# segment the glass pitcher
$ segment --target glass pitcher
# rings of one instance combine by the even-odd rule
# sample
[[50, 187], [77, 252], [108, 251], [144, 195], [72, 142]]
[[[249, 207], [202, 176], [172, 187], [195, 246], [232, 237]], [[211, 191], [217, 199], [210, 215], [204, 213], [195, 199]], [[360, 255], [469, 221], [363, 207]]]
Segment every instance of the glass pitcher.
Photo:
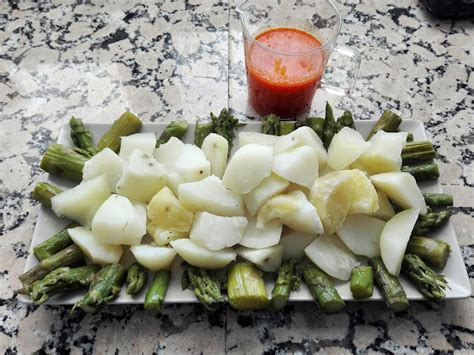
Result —
[[[283, 118], [297, 118], [309, 111], [316, 89], [322, 87], [331, 92], [340, 95], [350, 93], [355, 85], [360, 65], [360, 53], [345, 46], [336, 45], [336, 40], [341, 28], [341, 16], [332, 0], [248, 0], [235, 7], [242, 24], [249, 99], [251, 105], [260, 116], [273, 113]], [[325, 80], [324, 72], [330, 58], [343, 72], [343, 80], [335, 84]]]

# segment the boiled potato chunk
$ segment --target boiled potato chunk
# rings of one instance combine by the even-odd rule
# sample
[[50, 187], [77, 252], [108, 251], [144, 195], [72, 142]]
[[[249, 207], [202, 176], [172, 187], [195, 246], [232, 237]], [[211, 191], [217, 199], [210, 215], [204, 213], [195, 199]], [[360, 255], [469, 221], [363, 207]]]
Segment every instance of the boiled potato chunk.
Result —
[[385, 222], [378, 219], [361, 214], [356, 214], [348, 216], [342, 226], [337, 230], [337, 234], [341, 240], [347, 247], [350, 250], [355, 254], [370, 257], [380, 256], [380, 236], [385, 224]]
[[229, 247], [239, 243], [242, 240], [243, 234], [247, 226], [247, 218], [243, 217], [225, 217], [219, 216], [205, 212], [197, 212], [194, 221], [190, 234], [190, 239], [199, 245], [211, 250], [218, 250]]
[[171, 241], [179, 239], [188, 237], [188, 233], [183, 232], [179, 232], [172, 230], [166, 230], [159, 227], [154, 224], [149, 220], [147, 222], [147, 230], [148, 234], [152, 237], [153, 241], [159, 246], [164, 246], [170, 243]]
[[133, 152], [135, 150], [139, 150], [149, 155], [153, 154], [156, 144], [156, 137], [154, 133], [137, 133], [127, 136], [121, 137], [121, 142], [119, 156], [125, 161], [127, 161], [129, 157]]
[[127, 245], [133, 245], [140, 244], [142, 238], [146, 233], [146, 211], [144, 206], [139, 204], [134, 206], [127, 198], [119, 195], [111, 195], [101, 206], [96, 213], [92, 222], [92, 232], [97, 240], [104, 244]]
[[310, 192], [309, 188], [304, 187], [295, 183], [290, 183], [283, 193], [287, 194], [292, 192], [297, 191], [303, 192], [306, 196], [309, 196], [309, 192]]
[[289, 150], [288, 150], [276, 155], [273, 160], [272, 171], [276, 174], [291, 182], [310, 188], [318, 176], [319, 167], [318, 164], [318, 156], [310, 146], [302, 146]]
[[397, 214], [386, 223], [382, 231], [380, 239], [380, 243], [381, 257], [389, 273], [398, 277], [401, 267], [406, 248], [412, 231], [419, 215], [420, 210], [416, 208], [412, 208], [403, 211]]
[[244, 213], [244, 207], [242, 197], [238, 194], [229, 190], [224, 187], [221, 180], [215, 176], [209, 176], [202, 180], [195, 182], [181, 184], [178, 188], [178, 198], [183, 207], [190, 211], [205, 211], [222, 216], [242, 216]]
[[279, 244], [284, 247], [283, 260], [295, 259], [296, 261], [300, 261], [305, 257], [304, 249], [316, 238], [316, 234], [309, 234], [292, 231], [290, 231], [285, 233], [281, 238]]
[[243, 198], [246, 208], [250, 215], [255, 216], [257, 212], [269, 199], [282, 192], [289, 186], [289, 182], [275, 174], [271, 174], [271, 175], [267, 177], [250, 192], [244, 195]]
[[238, 136], [239, 142], [239, 146], [240, 148], [246, 145], [251, 144], [257, 144], [261, 145], [274, 146], [279, 137], [277, 136], [269, 135], [257, 132], [240, 132]]
[[178, 159], [182, 152], [184, 144], [181, 140], [175, 137], [171, 137], [166, 143], [161, 144], [158, 148], [154, 150], [153, 156], [159, 163], [167, 165], [174, 165]]
[[318, 237], [305, 248], [305, 254], [311, 261], [329, 275], [337, 279], [344, 280], [349, 280], [351, 276], [351, 272], [353, 268], [360, 265], [357, 259], [342, 243], [335, 235], [327, 235], [325, 234]]
[[173, 192], [176, 195], [178, 195], [178, 189], [180, 185], [186, 182], [187, 182], [183, 175], [179, 172], [175, 166], [170, 165], [166, 165], [165, 167], [166, 171], [166, 175], [167, 185]]
[[104, 244], [98, 241], [90, 231], [83, 227], [76, 227], [67, 230], [72, 240], [81, 250], [84, 254], [92, 263], [102, 265], [118, 263], [122, 255], [122, 248], [120, 245]]
[[403, 172], [391, 172], [387, 173], [383, 173], [371, 176], [371, 180], [375, 187], [386, 193], [389, 198], [401, 207], [405, 209], [412, 208], [419, 208], [421, 213], [424, 214], [427, 212], [427, 207], [422, 193], [417, 184], [415, 179], [411, 174]]
[[208, 269], [218, 269], [223, 268], [236, 259], [237, 253], [231, 248], [229, 248], [216, 251], [212, 251], [200, 246], [190, 239], [185, 238], [176, 240], [170, 242], [171, 246], [176, 250], [180, 257], [189, 264], [198, 267]]
[[364, 152], [368, 150], [371, 144], [370, 142], [366, 142], [360, 133], [355, 130], [348, 127], [343, 127], [333, 138], [328, 149], [328, 165], [335, 170], [340, 170], [348, 168], [351, 164], [359, 158]]
[[210, 133], [204, 140], [201, 148], [210, 163], [211, 167], [211, 175], [217, 176], [218, 178], [222, 179], [227, 163], [228, 152], [229, 146], [227, 139], [215, 133]]
[[152, 155], [143, 152], [135, 149], [131, 154], [125, 166], [121, 177], [116, 186], [116, 190], [120, 195], [125, 196], [135, 201], [147, 203], [166, 183], [166, 172], [163, 166], [154, 159]]
[[241, 246], [236, 249], [237, 254], [244, 259], [254, 264], [263, 271], [268, 272], [273, 272], [277, 271], [281, 264], [284, 250], [281, 245], [274, 245], [269, 247], [261, 249], [253, 249]]
[[132, 253], [138, 262], [140, 264], [145, 267], [151, 271], [157, 271], [161, 269], [168, 269], [173, 261], [178, 251], [172, 248], [150, 245], [135, 245], [130, 247]]
[[175, 165], [177, 169], [187, 182], [199, 181], [210, 175], [210, 164], [202, 150], [198, 147], [192, 144], [185, 144], [179, 157], [177, 160]]
[[258, 212], [257, 217], [257, 228], [264, 228], [267, 222], [274, 219], [283, 217], [295, 211], [299, 208], [300, 204], [300, 200], [295, 196], [288, 194], [282, 194], [274, 197], [267, 201]]
[[353, 174], [351, 170], [342, 170], [329, 173], [317, 179], [313, 185], [310, 191], [309, 201], [315, 206], [318, 214], [324, 226], [325, 233], [332, 234], [341, 226], [347, 216], [352, 198], [353, 190]]
[[153, 197], [148, 204], [147, 209], [148, 217], [152, 223], [161, 228], [173, 230], [179, 232], [188, 232], [191, 228], [193, 221], [193, 213], [185, 209], [173, 193], [169, 187], [165, 186], [157, 193]]
[[359, 170], [355, 169], [351, 171], [353, 175], [352, 178], [352, 195], [351, 202], [349, 208], [348, 214], [372, 214], [379, 209], [378, 196], [374, 186], [366, 174]]
[[224, 186], [234, 192], [241, 194], [246, 194], [253, 190], [264, 178], [268, 177], [271, 173], [273, 158], [273, 147], [255, 144], [248, 144], [237, 150], [229, 162], [222, 180]]
[[316, 208], [308, 200], [306, 196], [303, 192], [299, 191], [293, 191], [287, 195], [294, 197], [298, 200], [298, 208], [294, 211], [280, 217], [281, 222], [297, 232], [306, 233], [319, 234], [323, 233], [323, 226], [320, 218], [317, 213]]
[[379, 209], [372, 214], [372, 216], [378, 218], [382, 220], [387, 221], [395, 215], [395, 212], [392, 205], [387, 196], [384, 192], [380, 191], [377, 191], [379, 205]]
[[105, 149], [96, 154], [92, 158], [85, 162], [83, 169], [83, 180], [86, 181], [102, 175], [106, 175], [108, 181], [110, 186], [111, 191], [115, 191], [115, 187], [122, 174], [124, 163], [122, 159], [113, 151], [109, 148], [105, 148]]
[[73, 188], [65, 191], [51, 198], [52, 209], [58, 217], [65, 217], [73, 220], [84, 226], [89, 227], [91, 226], [92, 220], [96, 212], [102, 204], [111, 194], [110, 186], [107, 178], [104, 174], [100, 176], [84, 182]]
[[255, 217], [248, 218], [248, 223], [242, 239], [240, 242], [240, 244], [246, 247], [259, 249], [269, 247], [278, 244], [280, 239], [283, 227], [282, 223], [278, 220], [274, 220], [267, 223], [264, 228], [257, 228], [257, 222]]

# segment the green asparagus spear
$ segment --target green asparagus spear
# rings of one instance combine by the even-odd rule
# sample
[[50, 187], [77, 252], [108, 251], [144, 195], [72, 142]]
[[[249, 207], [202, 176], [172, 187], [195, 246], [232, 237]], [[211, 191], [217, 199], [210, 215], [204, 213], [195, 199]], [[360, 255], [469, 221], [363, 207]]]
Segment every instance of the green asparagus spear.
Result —
[[321, 117], [308, 117], [306, 121], [308, 126], [313, 129], [318, 136], [323, 140], [324, 135], [323, 137], [325, 119]]
[[38, 183], [37, 183], [32, 193], [32, 198], [40, 203], [45, 206], [51, 208], [51, 198], [56, 195], [64, 191], [53, 185], [46, 182], [40, 182]]
[[416, 181], [433, 180], [437, 179], [439, 176], [439, 172], [438, 165], [433, 162], [423, 163], [415, 165], [403, 165], [400, 171], [410, 173], [414, 178], [415, 176]]
[[413, 134], [409, 132], [408, 132], [406, 140], [407, 143], [409, 143], [413, 142], [414, 138]]
[[202, 123], [196, 122], [195, 130], [194, 135], [194, 144], [200, 147], [201, 147], [204, 140], [207, 136], [213, 132], [213, 126], [212, 122]]
[[453, 196], [448, 194], [440, 193], [423, 193], [424, 198], [427, 205], [431, 207], [445, 207], [452, 206], [453, 204]]
[[227, 290], [229, 302], [232, 307], [237, 310], [258, 310], [266, 308], [268, 305], [268, 297], [266, 291], [265, 284], [261, 276], [260, 271], [255, 268], [250, 262], [237, 262], [229, 268], [227, 280]]
[[101, 139], [97, 145], [97, 150], [101, 151], [106, 148], [109, 148], [115, 152], [118, 152], [120, 148], [121, 138], [123, 136], [127, 136], [136, 133], [140, 130], [142, 126], [142, 122], [138, 117], [128, 111], [124, 113], [116, 120], [114, 122], [107, 132], [103, 135]]
[[280, 136], [288, 134], [294, 131], [296, 127], [296, 123], [293, 121], [281, 121], [279, 125], [279, 134]]
[[193, 291], [198, 299], [208, 311], [215, 311], [223, 301], [223, 298], [221, 292], [221, 286], [218, 280], [214, 276], [209, 275], [207, 271], [193, 266], [187, 265], [182, 277], [182, 290], [187, 288]]
[[382, 114], [379, 120], [378, 120], [369, 134], [367, 139], [369, 139], [376, 133], [381, 130], [388, 132], [396, 132], [398, 128], [402, 121], [401, 117], [389, 110], [385, 110]]
[[450, 253], [451, 249], [449, 244], [443, 241], [431, 238], [420, 236], [411, 237], [407, 246], [406, 253], [415, 254], [419, 256], [424, 261], [428, 264], [434, 267], [441, 269], [445, 267], [448, 258]]
[[68, 224], [65, 228], [48, 239], [37, 245], [33, 249], [33, 251], [38, 260], [41, 261], [53, 255], [69, 246], [73, 244], [73, 242], [70, 237], [68, 231], [69, 228], [74, 228], [80, 225], [75, 222], [71, 222], [73, 223]]
[[351, 111], [347, 110], [345, 110], [342, 115], [338, 118], [337, 123], [340, 131], [343, 127], [348, 127], [354, 129], [355, 129], [355, 126]]
[[56, 175], [78, 181], [82, 181], [82, 172], [84, 164], [89, 158], [79, 153], [72, 148], [61, 144], [51, 144], [47, 149], [40, 163], [40, 167], [47, 172], [53, 175]]
[[379, 257], [370, 258], [370, 262], [373, 268], [375, 281], [388, 307], [394, 311], [397, 312], [406, 310], [409, 307], [409, 303], [406, 294], [401, 285], [397, 277], [390, 274], [383, 263], [382, 259]]
[[165, 298], [168, 287], [170, 280], [171, 274], [170, 270], [163, 269], [156, 272], [152, 282], [146, 294], [144, 304], [144, 309], [148, 311], [154, 312], [158, 313]]
[[86, 262], [80, 249], [75, 245], [70, 245], [70, 246], [43, 260], [31, 269], [19, 276], [19, 280], [23, 283], [24, 289], [28, 292], [32, 284], [36, 281], [41, 279], [49, 273], [54, 270], [61, 267], [73, 267], [82, 265]]
[[158, 139], [156, 145], [156, 147], [158, 147], [162, 144], [166, 143], [172, 137], [180, 138], [185, 135], [189, 127], [189, 125], [187, 121], [181, 120], [183, 121], [171, 121], [165, 128]]
[[73, 313], [77, 308], [81, 308], [84, 312], [94, 312], [101, 308], [108, 302], [118, 297], [126, 274], [126, 269], [124, 266], [115, 263], [102, 267], [102, 269], [96, 273], [90, 285], [89, 290], [72, 308], [71, 313]]
[[92, 135], [88, 129], [84, 125], [81, 119], [71, 117], [69, 122], [71, 131], [70, 134], [71, 138], [75, 145], [85, 151], [90, 157], [94, 156], [97, 152], [97, 150], [93, 143]]
[[146, 269], [136, 262], [129, 266], [127, 272], [126, 285], [127, 283], [126, 292], [127, 294], [132, 295], [139, 293], [145, 285], [147, 278], [147, 273]]
[[419, 216], [417, 221], [412, 232], [412, 235], [424, 235], [434, 231], [438, 229], [448, 221], [451, 216], [451, 210], [448, 209], [443, 211], [427, 213]]
[[445, 290], [447, 286], [447, 282], [444, 275], [438, 275], [424, 263], [420, 257], [414, 254], [405, 254], [402, 265], [402, 269], [416, 285], [418, 289], [423, 295], [423, 296], [429, 300], [438, 301], [445, 297]]
[[210, 115], [213, 126], [213, 133], [217, 134], [224, 137], [228, 141], [229, 147], [228, 152], [230, 154], [236, 134], [236, 130], [240, 127], [245, 125], [244, 123], [240, 123], [238, 119], [233, 116], [227, 109], [222, 109], [219, 116], [215, 116], [212, 112]]
[[283, 309], [286, 305], [288, 301], [291, 290], [297, 289], [299, 286], [299, 279], [295, 272], [295, 261], [291, 259], [283, 263], [280, 267], [278, 271], [278, 275], [272, 292], [271, 305], [274, 310], [279, 310]]
[[276, 115], [272, 114], [261, 117], [263, 118], [262, 119], [262, 133], [270, 135], [279, 135], [280, 117]]
[[315, 265], [309, 262], [305, 262], [301, 267], [301, 269], [305, 282], [309, 289], [313, 297], [323, 312], [327, 314], [331, 314], [341, 312], [345, 307], [345, 303], [342, 299], [331, 281], [328, 275], [327, 275]]
[[371, 297], [373, 293], [373, 272], [371, 266], [362, 266], [360, 267], [356, 267], [352, 270], [351, 275], [351, 280], [350, 287], [352, 294], [355, 299], [361, 299]]
[[333, 136], [337, 133], [338, 129], [338, 126], [336, 121], [335, 120], [332, 108], [329, 103], [326, 103], [325, 115], [325, 119], [323, 131], [323, 138], [324, 146], [327, 150], [333, 138]]
[[407, 165], [415, 163], [424, 162], [436, 158], [436, 151], [433, 146], [431, 142], [427, 141], [423, 141], [421, 142], [417, 142], [409, 143], [403, 148], [401, 153], [402, 161], [403, 165]]
[[88, 265], [75, 268], [66, 267], [62, 267], [55, 270], [46, 275], [44, 278], [33, 283], [31, 287], [30, 296], [34, 303], [38, 305], [45, 302], [53, 295], [64, 292], [75, 290], [90, 285], [94, 275], [99, 269], [99, 267], [95, 265]]

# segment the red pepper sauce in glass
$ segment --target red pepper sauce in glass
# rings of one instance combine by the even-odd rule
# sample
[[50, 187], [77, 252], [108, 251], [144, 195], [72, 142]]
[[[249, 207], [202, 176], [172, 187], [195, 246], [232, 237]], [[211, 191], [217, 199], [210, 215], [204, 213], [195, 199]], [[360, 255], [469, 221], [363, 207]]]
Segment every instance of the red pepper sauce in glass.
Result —
[[254, 43], [250, 46], [247, 53], [246, 63], [249, 97], [250, 102], [254, 109], [261, 115], [273, 113], [278, 115], [282, 118], [292, 118], [309, 111], [314, 94], [322, 75], [324, 67], [324, 54], [322, 50], [310, 51], [322, 46], [321, 41], [309, 33], [299, 29], [282, 27], [270, 29], [259, 34], [256, 39], [261, 45]]

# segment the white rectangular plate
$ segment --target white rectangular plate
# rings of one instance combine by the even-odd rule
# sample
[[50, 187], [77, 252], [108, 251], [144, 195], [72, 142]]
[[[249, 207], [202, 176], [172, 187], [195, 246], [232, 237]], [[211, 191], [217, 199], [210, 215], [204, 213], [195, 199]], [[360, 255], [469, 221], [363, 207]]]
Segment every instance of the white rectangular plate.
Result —
[[[465, 298], [471, 296], [471, 288], [469, 280], [452, 224], [449, 222], [431, 237], [445, 241], [451, 245], [452, 251], [446, 266], [442, 272], [447, 278], [450, 288], [446, 293], [446, 299], [452, 299]], [[33, 267], [37, 261], [32, 251], [34, 246], [45, 240], [62, 229], [69, 221], [57, 218], [48, 208], [41, 207], [31, 243], [29, 255], [26, 262], [25, 271]], [[178, 257], [173, 264], [171, 281], [166, 296], [165, 303], [191, 303], [197, 301], [192, 290], [181, 290], [181, 280], [182, 270], [180, 266], [181, 261]], [[415, 120], [404, 120], [401, 126], [401, 130], [413, 133], [415, 140], [426, 140], [427, 136], [422, 123]], [[48, 303], [58, 305], [72, 305], [86, 292], [82, 290], [75, 293], [55, 296], [50, 299]], [[143, 304], [145, 291], [135, 297], [126, 295], [123, 288], [120, 296], [112, 304]], [[402, 275], [400, 279], [410, 301], [424, 299], [414, 286]], [[313, 301], [312, 296], [304, 284], [299, 291], [291, 292], [290, 301]], [[342, 282], [336, 281], [336, 288], [344, 300], [353, 301], [348, 282]], [[109, 124], [87, 124], [96, 142], [109, 127]], [[366, 137], [376, 121], [355, 121], [356, 128], [362, 135]], [[154, 132], [159, 135], [167, 123], [150, 123], [143, 125], [142, 132]], [[435, 181], [419, 184], [424, 192], [442, 192], [439, 183]], [[72, 145], [69, 133], [69, 128], [67, 124], [60, 131], [58, 143]], [[69, 182], [60, 178], [50, 176], [48, 181], [61, 187], [68, 188], [74, 186]], [[239, 128], [243, 131], [260, 131], [261, 126], [260, 122], [248, 122], [246, 126]], [[190, 124], [190, 128], [182, 141], [193, 143], [194, 124]], [[374, 294], [369, 300], [383, 300], [378, 290], [374, 289]], [[273, 287], [273, 281], [267, 277], [266, 283], [269, 296]], [[27, 296], [20, 295], [19, 300], [26, 303], [32, 303]], [[125, 253], [124, 259], [130, 258], [130, 253]], [[152, 282], [150, 276], [148, 282]], [[236, 141], [234, 148], [238, 145]]]

